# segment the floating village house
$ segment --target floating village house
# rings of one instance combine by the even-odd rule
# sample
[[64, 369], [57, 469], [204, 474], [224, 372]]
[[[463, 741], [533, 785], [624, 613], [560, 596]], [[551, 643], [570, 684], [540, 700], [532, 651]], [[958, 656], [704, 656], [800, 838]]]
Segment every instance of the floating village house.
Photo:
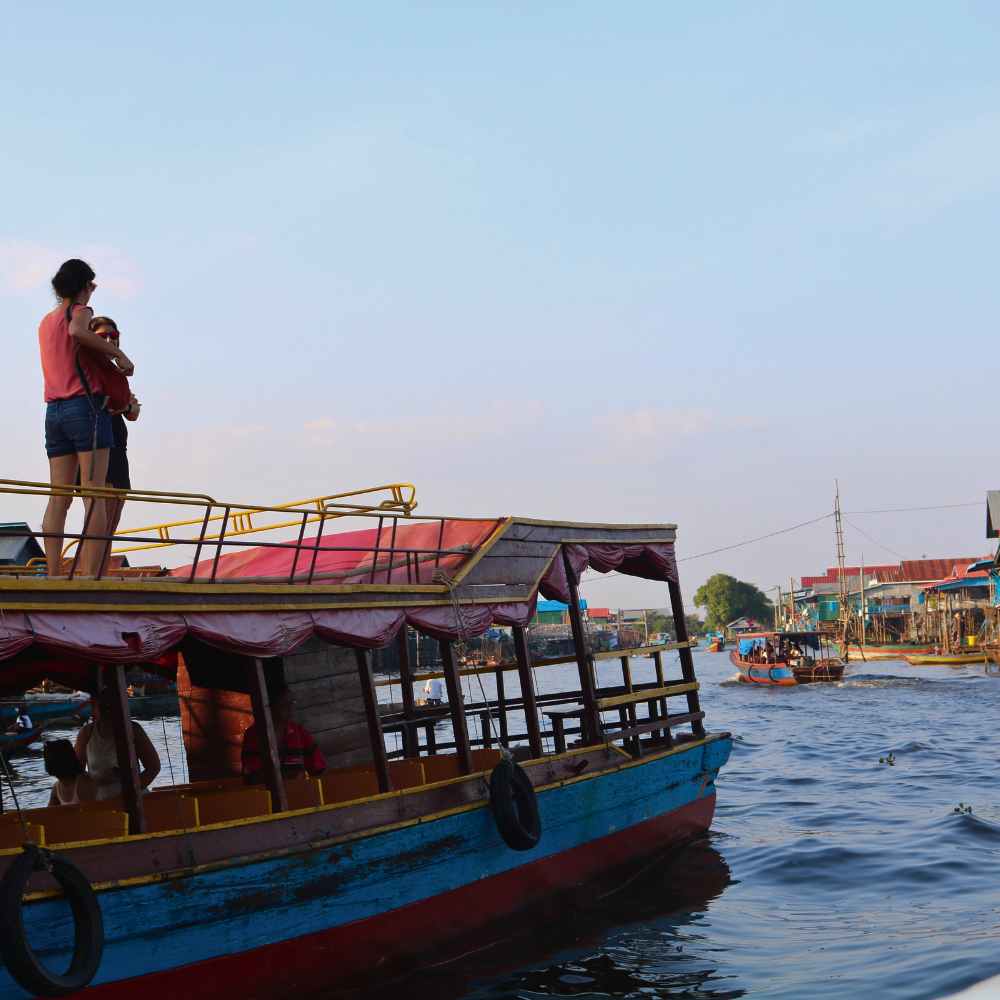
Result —
[[[859, 617], [863, 604], [866, 634], [871, 640], [886, 642], [936, 638], [941, 626], [937, 620], [942, 610], [981, 611], [989, 602], [987, 574], [981, 570], [969, 571], [983, 558], [977, 555], [938, 559], [904, 560], [897, 564], [845, 567], [844, 572], [848, 604], [852, 616]], [[796, 614], [820, 631], [835, 632], [840, 616], [840, 568], [832, 567], [822, 576], [805, 576], [794, 596]], [[966, 629], [974, 623], [975, 615], [969, 615]]]

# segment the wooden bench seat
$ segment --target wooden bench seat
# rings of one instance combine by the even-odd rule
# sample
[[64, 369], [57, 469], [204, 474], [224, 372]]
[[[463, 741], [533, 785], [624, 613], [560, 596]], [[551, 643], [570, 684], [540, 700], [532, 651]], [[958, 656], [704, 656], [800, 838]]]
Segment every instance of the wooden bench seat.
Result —
[[201, 826], [266, 816], [272, 814], [271, 792], [258, 786], [203, 793], [196, 796]]
[[123, 811], [102, 806], [95, 809], [95, 802], [77, 806], [56, 806], [24, 810], [25, 819], [44, 828], [45, 844], [52, 845], [84, 841], [111, 839], [128, 835], [128, 815]]

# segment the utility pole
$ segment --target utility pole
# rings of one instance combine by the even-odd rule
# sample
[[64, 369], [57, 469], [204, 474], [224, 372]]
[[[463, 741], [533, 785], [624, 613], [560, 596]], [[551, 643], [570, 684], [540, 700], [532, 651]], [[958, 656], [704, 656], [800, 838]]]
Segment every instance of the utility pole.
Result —
[[794, 593], [795, 591], [794, 578], [790, 576], [789, 603], [789, 627], [794, 630], [795, 626], [795, 608]]
[[841, 627], [842, 655], [846, 663], [848, 659], [849, 625], [849, 614], [847, 584], [845, 574], [844, 544], [842, 519], [839, 490], [839, 480], [835, 480], [836, 491], [835, 498], [835, 526], [838, 572], [839, 592], [839, 616]]
[[860, 577], [860, 634], [862, 647], [866, 644], [866, 601], [864, 575], [864, 559], [863, 552], [861, 556]]

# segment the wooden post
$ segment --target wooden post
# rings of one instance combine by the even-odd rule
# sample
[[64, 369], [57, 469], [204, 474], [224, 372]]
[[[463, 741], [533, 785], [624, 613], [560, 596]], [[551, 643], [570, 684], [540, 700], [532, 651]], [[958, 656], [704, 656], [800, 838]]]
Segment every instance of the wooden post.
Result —
[[439, 640], [442, 664], [451, 711], [451, 715], [457, 752], [462, 772], [467, 774], [472, 772], [472, 762], [464, 704], [462, 700], [458, 671], [455, 662], [450, 641]]
[[[507, 708], [505, 691], [504, 669], [502, 664], [497, 667], [496, 676], [497, 702], [497, 710], [499, 734], [500, 743], [506, 747], [508, 743], [508, 731]], [[502, 653], [502, 644], [500, 647]]]
[[521, 626], [513, 626], [514, 649], [518, 665], [520, 687], [529, 743], [532, 754], [535, 758], [542, 756], [542, 743], [532, 673], [530, 654], [525, 627]]
[[356, 648], [355, 653], [369, 734], [373, 762], [380, 792], [387, 792], [391, 790], [391, 784], [381, 722], [371, 666], [367, 653], [364, 649]]
[[124, 665], [118, 664], [105, 669], [104, 673], [111, 696], [104, 704], [110, 708], [112, 728], [115, 740], [123, 800], [129, 817], [130, 834], [146, 833], [146, 827], [135, 745], [133, 727], [129, 716], [127, 686]]
[[579, 603], [578, 588], [566, 548], [562, 546], [562, 556], [569, 597], [569, 614], [579, 672], [584, 713], [582, 717], [582, 733], [584, 745], [592, 745], [601, 742], [601, 728], [600, 717], [596, 704], [596, 689], [593, 662], [587, 649]]
[[[407, 625], [403, 624], [398, 637], [400, 676], [404, 720], [411, 721], [415, 716], [412, 673], [409, 656]], [[419, 739], [416, 727], [411, 725], [405, 725], [403, 729], [403, 745], [404, 757], [419, 757]]]
[[[669, 581], [668, 587], [677, 641], [681, 643], [687, 643], [689, 639], [684, 612], [682, 595], [678, 581]], [[695, 682], [696, 678], [691, 649], [685, 644], [679, 651], [684, 682]], [[691, 691], [686, 694], [689, 713], [700, 713], [698, 691]], [[692, 722], [692, 731], [696, 737], [701, 738], [705, 736], [703, 721], [699, 719]]]
[[262, 759], [264, 779], [272, 798], [272, 811], [277, 812], [288, 811], [288, 802], [280, 760], [280, 753], [277, 734], [275, 734], [262, 659], [254, 657], [251, 673], [250, 693], [259, 750]]
[[[620, 657], [622, 671], [623, 685], [627, 693], [633, 693], [634, 690], [630, 665], [630, 660], [628, 656]], [[635, 704], [629, 704], [626, 710], [628, 725], [634, 728], [637, 724], [638, 718]], [[637, 757], [641, 756], [640, 735], [636, 734], [626, 745], [631, 742], [633, 754]]]

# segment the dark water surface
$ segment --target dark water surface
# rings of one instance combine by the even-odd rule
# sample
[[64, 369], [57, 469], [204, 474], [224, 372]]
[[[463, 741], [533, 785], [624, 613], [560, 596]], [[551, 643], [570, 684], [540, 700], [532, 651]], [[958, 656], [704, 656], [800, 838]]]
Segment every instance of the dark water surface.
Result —
[[[566, 911], [566, 918], [525, 936], [515, 922], [503, 943], [385, 990], [380, 996], [472, 1000], [534, 1000], [547, 997], [604, 998], [934, 998], [1000, 972], [1000, 797], [997, 792], [997, 726], [1000, 721], [1000, 678], [986, 677], [983, 667], [917, 668], [900, 663], [851, 664], [842, 684], [760, 689], [728, 682], [734, 673], [727, 654], [695, 653], [709, 730], [730, 730], [735, 738], [734, 755], [718, 781], [718, 812], [709, 838], [654, 861], [619, 891]], [[160, 782], [170, 782], [166, 748], [178, 782], [185, 780], [176, 719], [142, 723], [164, 756]], [[42, 804], [49, 791], [38, 754], [15, 759], [18, 792], [29, 805]], [[539, 688], [558, 690], [560, 669], [538, 670]]]

